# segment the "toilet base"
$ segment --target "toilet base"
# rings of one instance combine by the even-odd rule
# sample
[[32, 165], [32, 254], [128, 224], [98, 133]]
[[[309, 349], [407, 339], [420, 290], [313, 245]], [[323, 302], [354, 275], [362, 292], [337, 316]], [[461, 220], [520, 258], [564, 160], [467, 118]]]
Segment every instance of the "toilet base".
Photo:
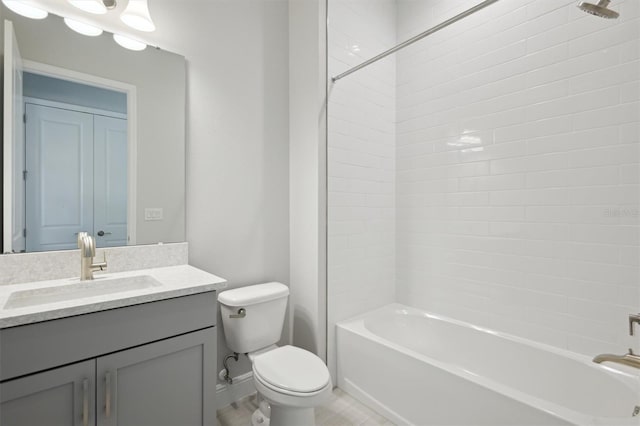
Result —
[[314, 407], [318, 406], [325, 402], [331, 394], [332, 390], [331, 380], [324, 388], [312, 393], [302, 394], [288, 394], [279, 392], [265, 385], [254, 371], [254, 383], [259, 394], [267, 401], [270, 408], [270, 426], [315, 426], [315, 416]]
[[308, 407], [302, 408], [279, 406], [271, 403], [271, 411], [270, 424], [273, 426], [314, 426], [315, 424], [314, 407]]
[[254, 426], [269, 426], [270, 424], [270, 418], [265, 415], [261, 410], [260, 407], [253, 412], [251, 419], [251, 425]]

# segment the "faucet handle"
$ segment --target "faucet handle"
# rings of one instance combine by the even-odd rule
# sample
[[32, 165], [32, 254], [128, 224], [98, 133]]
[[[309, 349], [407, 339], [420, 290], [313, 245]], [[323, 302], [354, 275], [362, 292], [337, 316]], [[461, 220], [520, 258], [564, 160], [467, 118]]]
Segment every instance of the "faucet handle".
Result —
[[100, 264], [100, 270], [103, 271], [107, 268], [108, 265], [107, 264], [106, 253], [103, 249], [103, 260]]
[[93, 268], [91, 269], [103, 271], [107, 268], [106, 253], [107, 252], [103, 251], [103, 260], [102, 262], [92, 263], [91, 267]]
[[640, 324], [640, 314], [630, 314], [629, 317], [629, 332], [630, 336], [634, 336], [634, 323], [636, 323]]

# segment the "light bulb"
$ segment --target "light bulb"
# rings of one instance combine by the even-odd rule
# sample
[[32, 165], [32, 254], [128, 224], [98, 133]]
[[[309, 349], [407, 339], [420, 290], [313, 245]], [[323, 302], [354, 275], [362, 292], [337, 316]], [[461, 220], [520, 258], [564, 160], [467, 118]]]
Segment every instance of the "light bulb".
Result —
[[139, 51], [143, 51], [148, 45], [144, 43], [119, 34], [114, 34], [113, 37], [116, 42], [121, 46], [130, 50]]
[[28, 1], [18, 0], [2, 0], [2, 2], [7, 8], [16, 13], [23, 16], [33, 19], [45, 19], [48, 15], [47, 11], [31, 5]]
[[107, 9], [101, 0], [68, 0], [72, 5], [86, 12], [94, 14], [105, 14], [107, 11]]
[[103, 33], [103, 29], [88, 24], [65, 17], [64, 21], [67, 26], [73, 30], [81, 34], [88, 36], [98, 36]]
[[137, 30], [148, 32], [155, 31], [155, 26], [150, 16], [148, 8], [147, 0], [130, 0], [126, 8], [121, 15], [121, 20], [127, 25]]

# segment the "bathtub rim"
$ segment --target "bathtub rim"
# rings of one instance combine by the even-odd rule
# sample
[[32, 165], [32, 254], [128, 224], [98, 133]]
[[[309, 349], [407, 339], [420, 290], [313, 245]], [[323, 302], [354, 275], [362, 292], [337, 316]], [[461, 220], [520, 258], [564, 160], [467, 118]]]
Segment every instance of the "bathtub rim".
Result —
[[480, 376], [467, 370], [461, 366], [438, 360], [389, 340], [374, 333], [367, 328], [364, 323], [365, 318], [381, 314], [404, 315], [415, 315], [441, 321], [475, 331], [506, 339], [512, 342], [552, 353], [572, 360], [611, 376], [633, 392], [633, 386], [640, 387], [640, 376], [636, 375], [604, 365], [594, 364], [590, 357], [560, 348], [507, 333], [476, 325], [463, 321], [401, 304], [396, 302], [383, 306], [336, 323], [336, 337], [339, 329], [351, 332], [430, 364], [447, 372], [507, 397], [536, 408], [560, 419], [578, 425], [606, 425], [617, 426], [640, 425], [640, 417], [600, 417], [582, 413], [554, 402], [534, 396], [491, 379]]

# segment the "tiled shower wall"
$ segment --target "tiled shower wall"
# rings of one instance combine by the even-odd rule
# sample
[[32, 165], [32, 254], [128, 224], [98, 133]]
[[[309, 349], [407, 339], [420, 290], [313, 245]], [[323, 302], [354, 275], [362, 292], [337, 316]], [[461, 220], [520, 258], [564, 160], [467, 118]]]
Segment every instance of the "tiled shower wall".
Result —
[[[611, 6], [622, 14], [616, 21], [593, 17], [576, 9], [574, 0], [503, 0], [397, 54], [397, 141], [396, 280], [398, 301], [581, 353], [622, 352], [632, 344], [627, 336], [627, 314], [640, 311], [639, 248], [639, 101], [640, 0], [614, 0]], [[425, 0], [398, 0], [398, 40], [403, 40], [471, 6], [479, 1]]]
[[[335, 366], [334, 324], [341, 320], [391, 302], [395, 301], [395, 83], [395, 58], [391, 57], [330, 86], [328, 110], [328, 280], [329, 295], [328, 318], [329, 366]], [[329, 0], [329, 30], [328, 51], [329, 76], [333, 76], [394, 45], [396, 41], [396, 0]]]

